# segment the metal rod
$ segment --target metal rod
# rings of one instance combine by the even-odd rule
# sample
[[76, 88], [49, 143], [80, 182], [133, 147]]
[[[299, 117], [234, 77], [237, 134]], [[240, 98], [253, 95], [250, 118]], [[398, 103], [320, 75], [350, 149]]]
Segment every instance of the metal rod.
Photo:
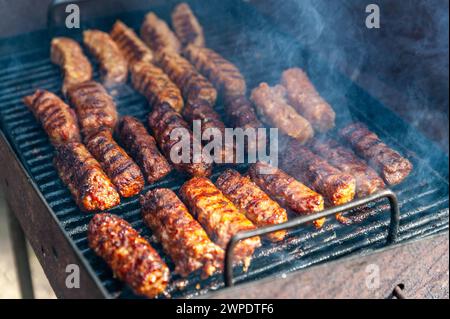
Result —
[[23, 299], [34, 299], [34, 293], [30, 267], [27, 246], [25, 236], [23, 231], [16, 217], [12, 211], [8, 202], [6, 206], [8, 212], [9, 228], [10, 238], [12, 245], [12, 247], [16, 269], [17, 278], [19, 283], [21, 295]]
[[333, 207], [320, 212], [302, 217], [296, 218], [284, 223], [259, 228], [251, 231], [241, 232], [234, 235], [227, 244], [224, 267], [224, 281], [226, 286], [229, 287], [233, 285], [233, 257], [234, 249], [238, 242], [253, 237], [266, 235], [273, 232], [295, 228], [315, 220], [351, 210], [383, 198], [388, 198], [391, 212], [387, 240], [387, 245], [394, 243], [398, 236], [400, 214], [397, 197], [393, 191], [389, 189], [385, 189], [361, 199], [358, 199], [342, 205]]

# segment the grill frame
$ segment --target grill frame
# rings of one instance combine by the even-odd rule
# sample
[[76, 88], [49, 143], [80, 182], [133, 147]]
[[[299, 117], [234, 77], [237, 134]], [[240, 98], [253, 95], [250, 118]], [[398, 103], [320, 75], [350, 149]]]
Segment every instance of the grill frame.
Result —
[[[103, 296], [108, 297], [115, 297], [110, 294], [104, 287], [102, 282], [98, 278], [98, 276], [92, 267], [90, 262], [87, 261], [84, 255], [80, 252], [80, 248], [74, 243], [75, 241], [71, 236], [71, 235], [58, 220], [58, 217], [55, 212], [53, 208], [48, 204], [39, 187], [35, 182], [33, 175], [28, 174], [30, 167], [26, 167], [26, 165], [21, 164], [26, 161], [23, 156], [23, 152], [17, 149], [17, 140], [12, 144], [16, 146], [13, 154], [16, 159], [20, 158], [19, 162], [22, 170], [25, 172], [26, 179], [29, 180], [37, 194], [40, 199], [45, 204], [46, 210], [48, 210], [47, 214], [51, 215], [58, 223], [58, 229], [54, 231], [62, 232], [64, 235], [64, 239], [68, 241], [70, 245], [74, 250], [76, 254], [76, 257], [82, 261], [83, 268], [86, 268], [87, 275], [91, 277], [96, 285], [99, 285], [99, 289]], [[396, 124], [405, 129], [409, 129], [406, 123], [400, 119], [396, 118], [391, 113], [387, 113], [393, 118], [395, 118]], [[419, 133], [418, 141], [424, 143], [424, 146], [427, 140], [423, 138]], [[426, 143], [427, 147], [426, 148], [429, 152], [430, 148], [434, 153], [434, 146]], [[447, 162], [447, 168], [448, 166], [448, 158], [439, 156], [444, 163]], [[140, 24], [141, 19], [134, 20], [135, 18], [129, 18], [131, 22], [133, 19], [136, 24]], [[5, 122], [5, 117], [2, 111], [1, 123]], [[443, 172], [444, 179], [446, 175], [448, 180], [448, 170]], [[3, 92], [4, 91], [4, 87], [0, 83], [0, 91]], [[11, 135], [11, 129], [8, 128], [5, 132]], [[31, 144], [36, 143], [36, 140], [30, 140]], [[389, 112], [384, 107], [384, 111], [380, 113]], [[28, 111], [22, 111], [19, 115], [24, 113], [24, 115]], [[441, 164], [433, 163], [439, 167]], [[235, 6], [235, 10], [239, 10], [240, 7], [236, 8]], [[7, 137], [14, 140], [12, 136]], [[145, 190], [149, 189], [148, 184]], [[5, 78], [5, 76], [0, 76], [0, 78]], [[2, 95], [0, 101], [4, 99]], [[22, 224], [26, 223], [25, 219]], [[245, 169], [244, 165], [241, 169]], [[448, 219], [447, 221], [447, 229], [448, 227]], [[146, 12], [141, 12], [140, 15]], [[448, 206], [447, 208], [447, 215], [448, 213]], [[124, 22], [127, 22], [126, 18]], [[5, 103], [3, 101], [0, 104]], [[447, 195], [448, 193], [448, 187], [447, 189]], [[377, 249], [374, 246], [373, 249]], [[196, 296], [195, 292], [193, 295]], [[0, 59], [0, 64], [2, 62]], [[373, 114], [376, 115], [380, 114]], [[2, 128], [3, 130], [3, 123]], [[382, 240], [383, 238], [379, 239]]]

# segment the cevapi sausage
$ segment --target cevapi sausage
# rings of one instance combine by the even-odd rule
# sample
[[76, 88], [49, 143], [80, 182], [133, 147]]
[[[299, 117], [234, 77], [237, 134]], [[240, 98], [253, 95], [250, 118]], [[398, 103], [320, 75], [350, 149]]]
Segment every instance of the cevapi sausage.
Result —
[[[252, 222], [245, 217], [236, 207], [209, 179], [202, 177], [195, 177], [184, 183], [180, 190], [181, 197], [190, 209], [191, 212], [203, 227], [211, 239], [222, 248], [225, 249], [231, 237], [239, 232], [252, 230], [256, 229]], [[235, 262], [243, 262], [245, 266], [249, 265], [253, 253], [256, 248], [260, 246], [260, 237], [253, 237], [239, 242], [234, 250]]]
[[120, 197], [112, 183], [102, 169], [101, 166], [89, 152], [83, 144], [76, 142], [64, 144], [57, 147], [54, 163], [60, 177], [64, 183], [69, 189], [77, 205], [84, 211], [93, 211], [110, 209], [120, 203]]
[[164, 292], [169, 280], [169, 269], [159, 255], [152, 247], [129, 223], [117, 216], [112, 214], [102, 213], [94, 216], [90, 222], [88, 228], [88, 237], [89, 247], [109, 265], [116, 277], [128, 284], [136, 294], [148, 297], [153, 298]]
[[[262, 227], [272, 225], [279, 224], [287, 221], [287, 214], [286, 210], [279, 206], [279, 204], [271, 199], [271, 198], [246, 176], [242, 176], [239, 172], [231, 169], [226, 169], [218, 178], [216, 182], [218, 189], [238, 207], [241, 211], [245, 212], [246, 216], [251, 222], [258, 227]], [[280, 231], [278, 232], [272, 233], [267, 236], [271, 241], [281, 241], [285, 236], [287, 231]]]
[[355, 151], [360, 156], [366, 160], [372, 167], [374, 167], [389, 185], [396, 185], [403, 181], [410, 173], [413, 168], [412, 163], [407, 159], [403, 157], [396, 151], [391, 148], [381, 141], [381, 140], [376, 134], [372, 132], [362, 123], [355, 123], [347, 126], [340, 130], [339, 134]]
[[80, 45], [74, 40], [64, 37], [57, 37], [52, 39], [51, 46], [51, 61], [55, 64], [59, 65], [62, 71], [64, 77], [62, 89], [64, 96], [69, 88], [75, 84], [78, 84], [90, 80], [92, 77], [92, 67], [88, 59], [84, 54]]
[[140, 33], [143, 40], [152, 50], [156, 52], [164, 50], [172, 50], [175, 52], [180, 52], [181, 48], [181, 44], [176, 36], [172, 31], [164, 20], [158, 18], [157, 15], [150, 11], [145, 17], [144, 21], [141, 26]]
[[205, 46], [205, 39], [203, 34], [203, 30], [200, 24], [187, 3], [179, 3], [175, 8], [172, 13], [172, 24], [178, 37], [182, 44], [184, 46], [190, 43], [199, 46]]
[[147, 131], [142, 123], [135, 118], [130, 116], [123, 116], [119, 122], [117, 129], [120, 140], [129, 154], [130, 154], [142, 170], [148, 182], [151, 184], [163, 178], [169, 174], [171, 170], [171, 166], [159, 151], [156, 145], [156, 141]]
[[185, 206], [172, 190], [168, 189], [156, 189], [148, 192], [140, 198], [142, 216], [146, 224], [151, 228], [153, 233], [176, 265], [175, 272], [185, 277], [191, 273], [199, 269], [202, 271], [202, 278], [205, 278], [222, 269], [223, 265], [224, 251], [210, 240], [200, 224], [194, 219]]
[[121, 196], [126, 197], [130, 197], [139, 193], [144, 188], [144, 178], [138, 166], [118, 144], [113, 139], [111, 131], [106, 129], [103, 129], [98, 132], [90, 136], [86, 143], [87, 148], [100, 163], [112, 182], [116, 187]]
[[76, 116], [73, 110], [63, 101], [56, 95], [48, 91], [38, 89], [32, 95], [24, 97], [23, 101], [33, 113], [35, 117], [41, 124], [50, 139], [51, 143], [55, 146], [71, 142], [80, 142], [81, 138]]
[[[253, 182], [257, 185], [272, 198], [280, 203], [281, 205], [290, 209], [297, 214], [303, 215], [315, 213], [324, 210], [324, 201], [323, 197], [280, 169], [274, 167], [266, 163], [260, 161], [251, 165], [248, 172]], [[314, 221], [315, 227], [320, 227], [324, 224], [325, 220], [324, 218]]]
[[119, 48], [109, 34], [99, 30], [87, 30], [83, 32], [83, 42], [89, 50], [96, 58], [100, 63], [100, 67], [102, 75], [103, 84], [108, 87], [114, 86], [126, 82], [128, 73], [128, 65], [126, 60]]

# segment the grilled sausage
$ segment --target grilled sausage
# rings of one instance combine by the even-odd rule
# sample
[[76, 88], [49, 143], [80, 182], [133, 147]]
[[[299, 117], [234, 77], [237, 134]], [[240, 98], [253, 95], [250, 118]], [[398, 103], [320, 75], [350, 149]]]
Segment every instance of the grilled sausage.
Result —
[[77, 205], [84, 211], [93, 211], [110, 209], [120, 203], [120, 197], [112, 183], [103, 171], [100, 165], [89, 152], [83, 144], [76, 142], [69, 143], [60, 145], [56, 150], [56, 155], [54, 159], [54, 164], [62, 181], [69, 189]]
[[161, 51], [156, 57], [158, 63], [169, 77], [180, 89], [186, 102], [193, 104], [199, 100], [203, 100], [207, 101], [213, 107], [217, 98], [217, 92], [213, 86], [205, 77], [200, 74], [190, 62], [175, 52], [169, 51]]
[[118, 144], [113, 139], [111, 131], [106, 129], [102, 129], [87, 140], [86, 146], [93, 155], [100, 163], [107, 174], [117, 189], [120, 195], [124, 197], [130, 197], [139, 193], [144, 188], [144, 178], [138, 166]]
[[33, 95], [24, 97], [23, 101], [33, 113], [35, 117], [41, 124], [50, 139], [51, 143], [55, 146], [70, 142], [80, 142], [81, 138], [76, 116], [72, 109], [57, 96], [49, 91], [37, 89]]
[[306, 118], [317, 131], [322, 132], [326, 132], [335, 126], [335, 113], [331, 106], [320, 96], [304, 71], [298, 68], [293, 68], [283, 71], [281, 83], [286, 89], [289, 103], [295, 108], [297, 112]]
[[[216, 163], [232, 163], [234, 160], [234, 145], [232, 142], [228, 142], [225, 138], [225, 124], [221, 121], [220, 116], [210, 105], [208, 102], [201, 100], [193, 103], [188, 101], [183, 109], [182, 114], [187, 121], [193, 123], [193, 121], [200, 121], [201, 125], [201, 132], [204, 139], [209, 134], [211, 134], [209, 139], [207, 139], [206, 143], [212, 143], [209, 145], [218, 145], [221, 147], [215, 147], [211, 155]], [[216, 144], [216, 141], [214, 133], [220, 133], [220, 144]]]
[[344, 173], [353, 175], [356, 181], [356, 193], [358, 197], [365, 197], [385, 187], [385, 184], [378, 174], [362, 160], [359, 158], [349, 149], [340, 145], [335, 139], [328, 139], [323, 141], [316, 139], [314, 139], [309, 146], [310, 146], [312, 150]]
[[165, 251], [171, 258], [176, 266], [174, 271], [184, 277], [201, 268], [203, 278], [209, 277], [215, 272], [222, 269], [223, 265], [224, 251], [210, 240], [200, 224], [194, 219], [185, 206], [173, 191], [169, 189], [156, 189], [148, 192], [140, 198], [142, 216], [145, 222], [152, 230], [162, 245]]
[[[255, 152], [258, 148], [259, 128], [264, 128], [264, 126], [258, 118], [251, 102], [244, 96], [238, 96], [236, 97], [225, 97], [225, 111], [229, 120], [235, 128], [241, 128], [244, 130], [250, 129], [250, 130], [255, 132], [254, 138], [249, 138], [244, 141], [246, 148], [248, 152]], [[236, 149], [238, 149], [238, 145], [236, 145]]]
[[86, 138], [103, 128], [107, 128], [111, 130], [115, 128], [118, 118], [116, 106], [112, 98], [101, 84], [93, 81], [90, 81], [75, 85], [68, 91], [68, 97], [69, 101], [74, 107], [76, 111], [84, 137]]
[[132, 29], [128, 27], [122, 22], [118, 20], [114, 25], [110, 33], [112, 39], [116, 42], [122, 53], [128, 61], [129, 66], [137, 62], [152, 62], [153, 58], [153, 54], [151, 50], [147, 47]]
[[[177, 170], [193, 176], [208, 176], [211, 174], [212, 166], [201, 153], [201, 147], [200, 145], [200, 150], [194, 149], [194, 144], [201, 145], [202, 142], [196, 140], [189, 128], [189, 126], [175, 110], [166, 103], [162, 103], [155, 106], [148, 119], [149, 126], [152, 130], [160, 148], [167, 158]], [[189, 161], [183, 162], [173, 161], [171, 154], [180, 154], [184, 149], [182, 143], [182, 136], [178, 134], [178, 138], [171, 139], [171, 135], [174, 130], [182, 130], [188, 134], [188, 138], [190, 142], [189, 151]], [[199, 161], [195, 160], [195, 157], [199, 158]]]
[[327, 201], [332, 205], [340, 205], [353, 200], [355, 194], [356, 182], [353, 176], [342, 172], [338, 169], [332, 166], [326, 161], [312, 152], [295, 140], [290, 140], [286, 148], [285, 156], [281, 160], [281, 166], [285, 171], [293, 176], [324, 196]]
[[88, 226], [88, 237], [89, 247], [109, 265], [116, 277], [128, 284], [136, 294], [150, 298], [154, 298], [165, 290], [169, 280], [169, 269], [159, 255], [152, 247], [129, 223], [117, 216], [106, 213], [94, 215]]
[[172, 50], [176, 52], [179, 52], [181, 48], [181, 44], [175, 34], [170, 29], [165, 21], [160, 19], [152, 11], [146, 15], [143, 23], [141, 26], [140, 35], [144, 42], [155, 52], [165, 50]]
[[51, 61], [55, 64], [59, 65], [63, 73], [64, 79], [62, 89], [63, 94], [65, 94], [69, 88], [75, 84], [81, 83], [90, 80], [92, 77], [92, 67], [89, 61], [83, 52], [79, 44], [75, 41], [69, 38], [62, 37], [52, 38], [51, 47]]
[[176, 6], [172, 13], [172, 24], [178, 37], [182, 44], [184, 46], [190, 43], [199, 46], [205, 46], [205, 41], [202, 28], [200, 24], [187, 3], [181, 3]]
[[161, 69], [150, 63], [144, 62], [138, 62], [131, 67], [132, 81], [134, 88], [147, 98], [148, 102], [152, 105], [164, 103], [164, 102], [168, 104], [177, 111], [180, 112], [184, 105], [183, 98], [179, 89]]
[[367, 161], [371, 166], [375, 168], [378, 172], [389, 185], [396, 185], [403, 181], [410, 173], [413, 168], [412, 163], [407, 159], [403, 157], [396, 151], [392, 149], [380, 140], [380, 139], [376, 134], [372, 132], [362, 123], [355, 123], [347, 126], [340, 130], [340, 136], [354, 149], [356, 153]]
[[133, 117], [129, 116], [123, 116], [119, 122], [118, 127], [118, 135], [122, 143], [127, 151], [141, 168], [149, 184], [151, 184], [163, 178], [169, 174], [171, 170], [171, 167], [167, 161], [158, 150], [155, 139], [148, 133], [143, 124]]
[[127, 62], [116, 43], [113, 40], [108, 33], [103, 32], [99, 30], [87, 30], [83, 32], [83, 41], [89, 50], [99, 61], [102, 74], [103, 84], [108, 87], [126, 82], [127, 78], [128, 66]]
[[[252, 223], [258, 227], [262, 227], [272, 225], [279, 224], [287, 221], [287, 215], [286, 210], [280, 207], [278, 203], [274, 201], [263, 191], [247, 177], [232, 169], [228, 169], [219, 176], [216, 182], [217, 188], [241, 210]], [[268, 235], [268, 238], [272, 241], [281, 241], [285, 236], [287, 231], [279, 231]]]
[[[222, 248], [225, 249], [231, 237], [239, 232], [244, 231], [254, 230], [255, 228], [251, 221], [247, 219], [221, 191], [215, 187], [213, 183], [208, 179], [203, 177], [195, 177], [184, 183], [180, 190], [181, 197], [190, 209], [191, 212], [203, 227], [211, 239]], [[253, 253], [256, 248], [260, 246], [260, 237], [253, 237], [239, 242], [234, 250], [235, 262], [243, 262], [245, 266], [249, 265]]]
[[264, 121], [269, 124], [279, 128], [283, 133], [303, 143], [310, 139], [314, 133], [310, 123], [303, 117], [296, 112], [292, 106], [288, 104], [285, 98], [285, 88], [280, 85], [271, 88], [267, 83], [262, 83], [256, 88], [252, 90], [251, 97], [252, 101], [255, 103], [257, 111]]
[[[258, 162], [251, 165], [249, 169], [249, 175], [253, 182], [257, 185], [272, 198], [280, 203], [281, 205], [290, 209], [294, 212], [302, 215], [315, 213], [323, 210], [324, 206], [324, 201], [323, 197], [280, 169], [274, 167], [264, 162]], [[314, 221], [315, 227], [321, 227], [326, 220], [323, 218], [318, 220]]]
[[241, 96], [246, 94], [246, 83], [244, 78], [237, 67], [216, 52], [208, 48], [195, 46], [196, 45], [188, 45], [184, 51], [185, 55], [195, 67], [215, 85], [216, 89], [220, 90], [225, 97], [232, 97]]

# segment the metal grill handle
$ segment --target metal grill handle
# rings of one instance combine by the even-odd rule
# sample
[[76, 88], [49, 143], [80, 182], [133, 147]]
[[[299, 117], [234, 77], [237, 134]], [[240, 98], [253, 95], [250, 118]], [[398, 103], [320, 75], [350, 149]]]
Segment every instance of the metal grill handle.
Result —
[[295, 228], [304, 224], [315, 220], [351, 210], [375, 201], [383, 198], [387, 198], [389, 202], [391, 214], [390, 215], [390, 221], [387, 239], [387, 245], [395, 243], [398, 236], [400, 213], [396, 194], [391, 189], [386, 189], [361, 199], [360, 199], [313, 214], [303, 217], [296, 218], [284, 223], [259, 228], [255, 230], [238, 233], [231, 238], [227, 246], [226, 251], [224, 269], [224, 282], [227, 287], [233, 286], [233, 255], [234, 249], [238, 242], [253, 237], [266, 235], [275, 232]]

